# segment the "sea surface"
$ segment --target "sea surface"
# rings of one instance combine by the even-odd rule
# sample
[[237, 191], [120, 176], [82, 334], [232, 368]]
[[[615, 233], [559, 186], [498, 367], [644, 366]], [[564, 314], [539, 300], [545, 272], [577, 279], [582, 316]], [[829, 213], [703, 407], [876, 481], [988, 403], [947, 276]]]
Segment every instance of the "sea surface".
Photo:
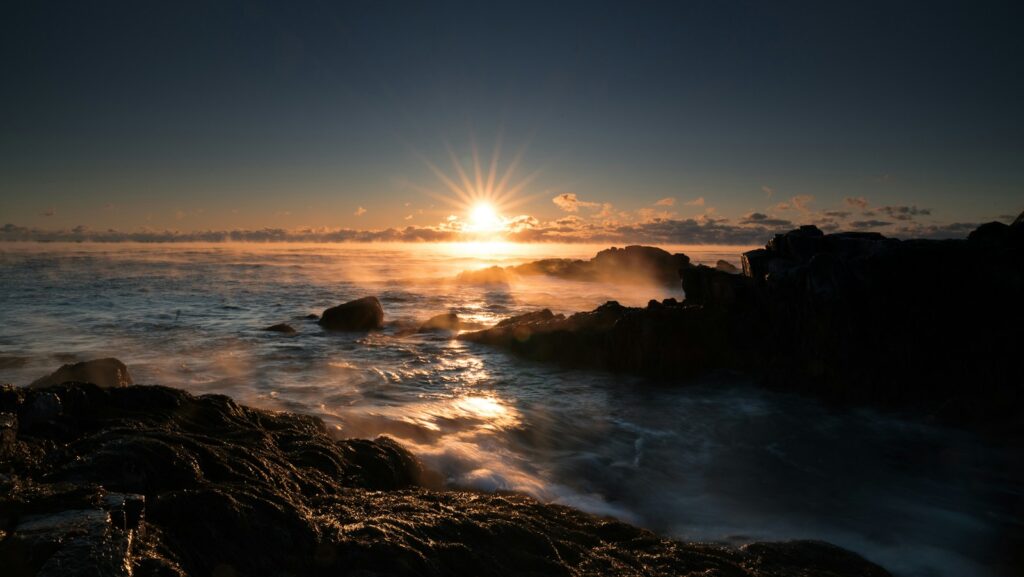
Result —
[[[439, 244], [393, 245], [206, 244], [0, 244], [0, 381], [24, 385], [68, 362], [112, 355], [127, 363], [136, 383], [176, 386], [197, 393], [222, 393], [252, 406], [317, 414], [341, 436], [393, 436], [412, 450], [449, 485], [484, 490], [512, 490], [627, 521], [677, 539], [735, 543], [796, 538], [822, 539], [856, 551], [902, 577], [1010, 575], [1011, 544], [1022, 530], [1022, 452], [959, 432], [865, 410], [837, 410], [803, 398], [758, 390], [742, 375], [714, 375], [687, 383], [658, 382], [530, 363], [483, 346], [455, 341], [450, 332], [415, 333], [418, 324], [433, 315], [451, 311], [482, 328], [508, 316], [546, 307], [564, 313], [591, 309], [609, 300], [641, 306], [653, 298], [684, 297], [680, 288], [642, 284], [613, 285], [534, 278], [502, 286], [463, 286], [453, 279], [459, 271], [553, 257], [590, 258], [602, 247], [579, 245]], [[381, 298], [388, 327], [370, 334], [328, 333], [304, 316], [367, 294]], [[741, 247], [666, 247], [711, 264], [722, 258], [738, 264]], [[282, 321], [299, 331], [292, 337], [259, 329]]]

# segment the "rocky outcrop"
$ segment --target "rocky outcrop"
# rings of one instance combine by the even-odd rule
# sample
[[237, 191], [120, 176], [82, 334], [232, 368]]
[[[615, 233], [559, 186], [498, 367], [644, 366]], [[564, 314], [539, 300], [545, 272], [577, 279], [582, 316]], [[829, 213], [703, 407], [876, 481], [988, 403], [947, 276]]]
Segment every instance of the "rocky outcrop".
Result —
[[517, 331], [515, 321], [459, 338], [501, 346], [528, 357], [580, 366], [663, 376], [686, 376], [713, 369], [742, 370], [758, 376], [767, 386], [811, 394], [831, 401], [912, 411], [945, 421], [1007, 433], [1024, 434], [1024, 401], [1016, 352], [1024, 313], [1018, 302], [1024, 291], [1024, 226], [1019, 218], [1013, 225], [982, 225], [965, 240], [896, 240], [874, 233], [840, 233], [827, 235], [811, 225], [774, 237], [765, 247], [744, 254], [742, 276], [703, 266], [684, 266], [679, 270], [686, 299], [682, 304], [654, 303], [645, 309], [628, 309], [609, 303], [592, 312], [532, 324]]
[[[517, 495], [433, 490], [421, 484], [428, 477], [413, 457], [390, 439], [334, 441], [318, 418], [253, 410], [216, 395], [195, 397], [185, 392], [161, 387], [100, 388], [84, 384], [67, 384], [43, 390], [0, 388], [0, 566], [5, 577], [106, 575], [161, 576], [206, 575], [574, 575], [719, 575], [725, 577], [792, 575], [883, 577], [889, 573], [852, 553], [820, 542], [757, 543], [738, 548], [670, 541], [632, 526]], [[41, 397], [54, 398], [59, 410], [41, 419], [34, 408]]]
[[330, 330], [349, 331], [362, 331], [378, 329], [383, 326], [384, 313], [381, 303], [376, 297], [370, 296], [351, 301], [325, 310], [317, 322], [323, 327]]
[[132, 378], [125, 364], [116, 358], [103, 358], [63, 365], [56, 371], [31, 383], [30, 387], [45, 387], [72, 381], [92, 383], [101, 387], [121, 387], [133, 384]]
[[689, 264], [689, 258], [683, 254], [673, 254], [655, 247], [633, 245], [622, 248], [613, 247], [599, 252], [591, 260], [557, 259], [546, 259], [504, 268], [498, 266], [472, 271], [464, 271], [457, 276], [458, 282], [476, 284], [506, 284], [518, 276], [549, 276], [563, 279], [590, 282], [612, 282], [634, 284], [653, 283], [667, 285], [678, 284], [678, 271]]

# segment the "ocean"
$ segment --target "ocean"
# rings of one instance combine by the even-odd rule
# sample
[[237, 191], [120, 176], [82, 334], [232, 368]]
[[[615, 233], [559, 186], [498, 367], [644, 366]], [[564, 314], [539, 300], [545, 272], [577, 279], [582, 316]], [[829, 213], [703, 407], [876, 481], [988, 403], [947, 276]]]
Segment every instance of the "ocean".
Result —
[[[316, 414], [341, 437], [392, 436], [413, 451], [446, 485], [488, 491], [509, 490], [624, 520], [676, 539], [737, 543], [802, 538], [826, 540], [857, 552], [902, 577], [1001, 575], [996, 562], [1015, 554], [1004, 547], [1005, 535], [1022, 530], [1020, 452], [956, 431], [869, 410], [840, 409], [795, 396], [760, 390], [744, 375], [715, 374], [690, 382], [663, 382], [532, 363], [480, 345], [457, 341], [447, 332], [417, 333], [416, 326], [435, 314], [451, 312], [482, 328], [509, 316], [544, 308], [563, 313], [589, 310], [609, 300], [640, 307], [652, 299], [683, 298], [682, 289], [641, 283], [615, 285], [529, 277], [505, 286], [468, 286], [454, 281], [457, 272], [552, 257], [590, 258], [603, 247], [582, 245], [448, 244], [57, 244], [9, 243], [0, 245], [0, 382], [24, 385], [68, 362], [112, 355], [127, 363], [136, 383], [169, 385], [199, 394], [219, 393], [251, 406]], [[379, 297], [386, 313], [386, 329], [366, 334], [325, 332], [305, 316], [368, 294]], [[664, 247], [708, 264], [724, 259], [738, 265], [742, 247]], [[298, 329], [293, 337], [260, 329], [283, 321]]]

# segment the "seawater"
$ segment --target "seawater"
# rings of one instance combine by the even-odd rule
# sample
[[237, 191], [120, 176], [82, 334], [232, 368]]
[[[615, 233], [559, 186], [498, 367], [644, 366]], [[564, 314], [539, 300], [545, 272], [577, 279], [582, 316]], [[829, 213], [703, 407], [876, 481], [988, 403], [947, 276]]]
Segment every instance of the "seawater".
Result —
[[[137, 383], [170, 385], [198, 393], [221, 393], [252, 406], [317, 414], [340, 436], [367, 437], [388, 434], [407, 446], [448, 485], [487, 491], [510, 490], [628, 521], [673, 538], [731, 543], [800, 538], [823, 539], [860, 553], [902, 576], [1000, 575], [1021, 530], [1021, 464], [1016, 449], [998, 447], [967, 434], [865, 410], [838, 410], [798, 397], [759, 390], [741, 375], [714, 375], [682, 384], [535, 364], [483, 346], [455, 341], [449, 333], [415, 333], [418, 324], [436, 313], [453, 312], [482, 328], [505, 317], [544, 308], [563, 313], [589, 310], [609, 300], [640, 307], [651, 299], [684, 298], [681, 289], [640, 283], [615, 285], [527, 277], [506, 286], [465, 286], [453, 280], [459, 271], [553, 257], [589, 258], [602, 247], [579, 245], [441, 244], [404, 245], [186, 244], [8, 244], [0, 245], [0, 381], [24, 385], [70, 361], [114, 355], [128, 364]], [[329, 333], [302, 317], [366, 294], [381, 298], [388, 327], [369, 334]], [[695, 262], [739, 261], [739, 247], [665, 247], [688, 253]], [[285, 321], [300, 331], [291, 337], [259, 329]]]

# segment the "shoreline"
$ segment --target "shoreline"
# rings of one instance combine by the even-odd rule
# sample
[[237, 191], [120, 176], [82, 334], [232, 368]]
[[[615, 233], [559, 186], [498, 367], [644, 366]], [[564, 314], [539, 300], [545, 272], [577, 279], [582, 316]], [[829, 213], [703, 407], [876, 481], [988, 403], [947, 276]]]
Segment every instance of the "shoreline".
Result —
[[692, 571], [717, 571], [721, 575], [755, 576], [806, 571], [836, 575], [885, 576], [885, 570], [844, 549], [818, 542], [752, 543], [739, 547], [671, 541], [630, 525], [515, 494], [429, 489], [429, 474], [409, 452], [389, 438], [333, 440], [318, 417], [249, 409], [222, 395], [195, 396], [173, 388], [136, 385], [103, 389], [91, 384], [69, 383], [43, 388], [4, 387], [0, 392], [0, 480], [6, 496], [0, 503], [3, 521], [0, 560], [17, 575], [83, 575], [102, 567], [109, 574], [160, 575], [206, 574], [229, 569], [240, 574], [281, 571], [326, 574], [342, 569], [413, 575], [476, 574], [674, 575]]

